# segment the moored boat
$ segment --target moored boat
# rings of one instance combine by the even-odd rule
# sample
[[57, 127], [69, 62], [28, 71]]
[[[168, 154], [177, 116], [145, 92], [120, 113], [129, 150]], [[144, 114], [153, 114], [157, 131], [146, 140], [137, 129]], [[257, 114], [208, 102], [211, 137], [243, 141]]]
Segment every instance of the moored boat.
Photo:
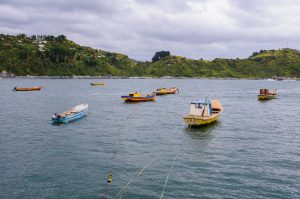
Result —
[[189, 127], [206, 125], [215, 122], [219, 117], [223, 110], [221, 103], [218, 100], [214, 99], [210, 99], [206, 98], [205, 100], [196, 100], [190, 104], [190, 111], [188, 115], [184, 117], [184, 121], [188, 124]]
[[24, 88], [18, 87], [20, 88], [16, 87], [12, 90], [15, 91], [38, 91], [42, 89], [42, 87], [22, 87]]
[[93, 84], [93, 82], [89, 84], [92, 86], [97, 86], [104, 85], [104, 82], [94, 82]]
[[134, 93], [130, 93], [129, 95], [125, 96], [121, 96], [121, 100], [122, 99], [126, 102], [142, 102], [151, 101], [155, 101], [155, 97], [156, 97], [155, 93], [148, 94], [144, 96], [143, 97], [140, 93], [136, 92]]
[[178, 88], [176, 87], [172, 87], [168, 89], [166, 88], [160, 88], [155, 91], [154, 91], [156, 95], [161, 95], [172, 94], [176, 94], [174, 93], [179, 92]]
[[51, 117], [53, 122], [56, 123], [65, 123], [73, 121], [81, 118], [85, 116], [88, 109], [88, 104], [81, 104], [77, 106], [76, 106], [69, 110], [62, 113], [56, 113], [52, 116]]
[[264, 88], [266, 89], [260, 89], [260, 94], [258, 96], [258, 100], [268, 100], [277, 98], [277, 92], [276, 88], [275, 90], [271, 90]]

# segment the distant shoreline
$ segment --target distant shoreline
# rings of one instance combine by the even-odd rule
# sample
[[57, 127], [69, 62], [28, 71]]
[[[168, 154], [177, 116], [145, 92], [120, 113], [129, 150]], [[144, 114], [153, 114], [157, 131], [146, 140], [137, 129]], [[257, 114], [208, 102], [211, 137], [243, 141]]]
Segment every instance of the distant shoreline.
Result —
[[224, 78], [216, 77], [174, 77], [170, 76], [160, 77], [146, 77], [140, 76], [142, 77], [137, 76], [137, 77], [117, 76], [15, 76], [1, 77], [0, 75], [0, 79], [202, 79], [221, 80], [264, 80], [277, 81], [286, 80], [299, 81], [300, 79], [300, 78], [282, 77], [279, 78], [281, 79], [269, 78], [238, 78], [222, 77]]

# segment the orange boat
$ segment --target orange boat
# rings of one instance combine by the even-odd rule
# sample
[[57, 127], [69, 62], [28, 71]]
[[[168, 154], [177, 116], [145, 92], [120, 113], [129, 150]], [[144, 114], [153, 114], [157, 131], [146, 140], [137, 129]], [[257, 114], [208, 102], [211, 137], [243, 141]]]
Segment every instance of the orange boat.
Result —
[[131, 93], [127, 96], [121, 96], [121, 100], [122, 99], [126, 102], [142, 102], [151, 101], [155, 101], [155, 95], [156, 97], [155, 93], [152, 93], [145, 96], [143, 96], [139, 93], [135, 92], [137, 93]]
[[155, 91], [154, 91], [156, 95], [161, 95], [172, 94], [176, 94], [174, 93], [179, 92], [178, 88], [177, 87], [173, 87], [168, 89], [166, 88], [162, 88], [158, 89]]
[[42, 87], [32, 87], [24, 88], [26, 87], [22, 88], [15, 87], [13, 90], [14, 91], [38, 91], [42, 89]]

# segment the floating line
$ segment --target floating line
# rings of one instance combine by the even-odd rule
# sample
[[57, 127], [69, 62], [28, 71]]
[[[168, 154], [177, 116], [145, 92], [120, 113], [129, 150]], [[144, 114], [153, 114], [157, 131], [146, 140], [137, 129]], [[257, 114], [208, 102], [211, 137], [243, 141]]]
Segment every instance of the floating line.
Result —
[[173, 162], [168, 174], [166, 179], [165, 182], [162, 193], [161, 194], [160, 199], [162, 199], [164, 194], [165, 188], [169, 178], [169, 176], [174, 167], [175, 161], [177, 158], [173, 161]]
[[120, 195], [128, 190], [129, 189], [127, 189], [129, 185], [135, 181], [143, 172], [148, 166], [152, 164], [155, 159], [157, 159], [158, 156], [157, 156], [154, 158], [144, 166], [140, 172], [122, 188], [114, 198], [119, 198], [117, 197], [122, 196]]

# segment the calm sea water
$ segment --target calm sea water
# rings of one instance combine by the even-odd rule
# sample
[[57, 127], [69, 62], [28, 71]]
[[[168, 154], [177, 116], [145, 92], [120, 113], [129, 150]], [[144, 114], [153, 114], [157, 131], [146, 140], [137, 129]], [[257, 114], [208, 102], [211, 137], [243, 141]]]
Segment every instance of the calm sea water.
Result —
[[[151, 161], [135, 181], [121, 194], [121, 198], [133, 199], [138, 198], [160, 198], [168, 174], [173, 164], [165, 189], [163, 198], [300, 198], [300, 81], [294, 81], [214, 80], [103, 80], [107, 85], [100, 87], [92, 87], [88, 85], [92, 80], [52, 80], [30, 79], [0, 79], [0, 198], [112, 198]], [[204, 128], [188, 129], [182, 118], [189, 111], [189, 104], [192, 100], [210, 97], [219, 99], [223, 105], [224, 111], [218, 123]], [[156, 102], [128, 104], [122, 102], [119, 96], [136, 91], [146, 93], [160, 87], [179, 86], [180, 94], [158, 97]], [[51, 124], [50, 117], [53, 113], [63, 111], [80, 103], [89, 103], [89, 112], [87, 117], [66, 125], [57, 126]], [[263, 87], [279, 89], [279, 99], [263, 102], [257, 100], [258, 89]], [[38, 85], [45, 86], [41, 92], [12, 92], [13, 87], [18, 86], [28, 87]], [[106, 181], [109, 171], [113, 176], [113, 183], [107, 186]]]

